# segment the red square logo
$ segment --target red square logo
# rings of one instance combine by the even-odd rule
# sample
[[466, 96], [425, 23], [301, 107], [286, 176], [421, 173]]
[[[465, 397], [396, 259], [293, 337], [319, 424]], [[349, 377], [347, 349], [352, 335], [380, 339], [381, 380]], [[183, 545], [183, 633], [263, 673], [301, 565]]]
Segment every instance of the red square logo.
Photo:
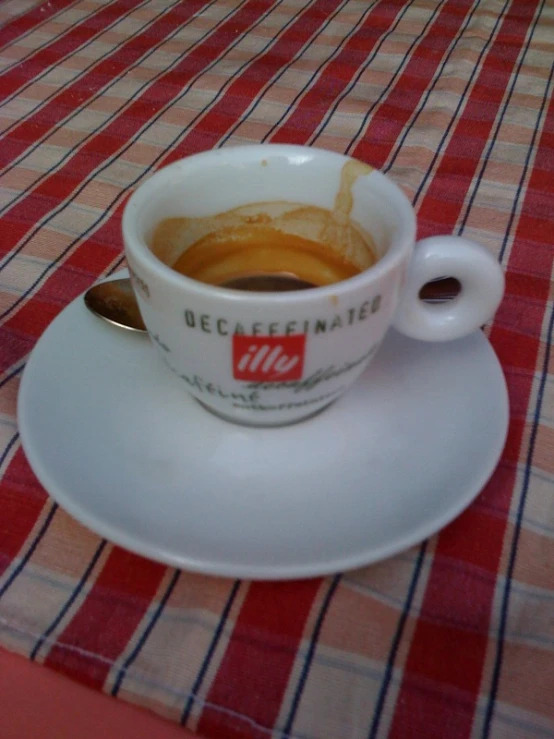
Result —
[[233, 377], [238, 380], [254, 382], [277, 382], [298, 380], [302, 378], [306, 340], [306, 335], [274, 336], [247, 336], [234, 334], [233, 339]]

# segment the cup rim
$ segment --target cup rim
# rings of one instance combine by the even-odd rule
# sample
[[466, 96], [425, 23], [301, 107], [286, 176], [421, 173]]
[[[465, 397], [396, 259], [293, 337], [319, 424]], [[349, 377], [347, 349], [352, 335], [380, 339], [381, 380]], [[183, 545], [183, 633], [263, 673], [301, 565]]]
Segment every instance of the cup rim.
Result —
[[249, 304], [279, 304], [306, 303], [327, 298], [332, 299], [372, 283], [397, 266], [407, 255], [415, 242], [416, 230], [416, 219], [412, 204], [400, 187], [381, 171], [374, 169], [366, 175], [377, 180], [380, 188], [386, 190], [403, 216], [403, 227], [399, 236], [387, 251], [374, 265], [354, 276], [338, 282], [305, 290], [282, 292], [266, 292], [244, 291], [206, 284], [175, 271], [154, 255], [136, 228], [135, 214], [152, 191], [176, 172], [216, 162], [221, 159], [238, 159], [242, 156], [250, 161], [280, 155], [295, 160], [299, 165], [308, 158], [329, 158], [346, 162], [356, 160], [352, 157], [321, 148], [286, 144], [246, 144], [202, 151], [175, 161], [158, 170], [139, 185], [125, 204], [122, 220], [122, 229], [125, 252], [130, 255], [139, 263], [173, 286], [184, 288], [191, 294], [234, 303]]

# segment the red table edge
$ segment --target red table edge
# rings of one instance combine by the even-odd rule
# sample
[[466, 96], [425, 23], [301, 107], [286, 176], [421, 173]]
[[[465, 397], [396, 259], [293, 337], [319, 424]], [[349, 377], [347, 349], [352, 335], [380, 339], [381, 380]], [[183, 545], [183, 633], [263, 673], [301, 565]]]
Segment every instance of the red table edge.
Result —
[[43, 739], [98, 739], [99, 735], [106, 739], [153, 739], [198, 739], [198, 735], [192, 733], [180, 726], [157, 716], [150, 711], [111, 697], [80, 684], [48, 668], [35, 664], [0, 647], [0, 692], [3, 708], [0, 712], [0, 738], [5, 739], [22, 739], [26, 737], [39, 736]]

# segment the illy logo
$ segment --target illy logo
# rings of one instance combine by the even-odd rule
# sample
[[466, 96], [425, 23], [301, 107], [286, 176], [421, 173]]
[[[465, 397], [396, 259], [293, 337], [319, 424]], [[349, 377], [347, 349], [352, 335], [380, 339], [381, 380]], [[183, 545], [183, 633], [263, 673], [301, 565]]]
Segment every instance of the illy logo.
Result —
[[274, 336], [247, 336], [234, 334], [233, 339], [233, 377], [238, 380], [257, 382], [288, 381], [302, 379], [306, 339], [306, 335]]

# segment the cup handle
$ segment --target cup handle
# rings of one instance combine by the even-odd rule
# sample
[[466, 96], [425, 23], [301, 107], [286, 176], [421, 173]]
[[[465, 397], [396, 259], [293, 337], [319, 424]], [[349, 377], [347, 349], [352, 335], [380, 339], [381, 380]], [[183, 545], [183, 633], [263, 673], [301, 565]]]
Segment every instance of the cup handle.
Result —
[[[437, 236], [424, 239], [416, 243], [414, 253], [408, 268], [407, 278], [393, 322], [394, 327], [409, 337], [430, 341], [446, 341], [462, 337], [477, 329], [493, 317], [501, 301], [504, 290], [504, 277], [501, 267], [491, 253], [481, 245], [462, 237], [450, 236]], [[426, 303], [420, 297], [420, 291], [425, 284], [444, 277], [454, 277], [460, 282], [461, 290], [456, 297], [442, 303]]]

